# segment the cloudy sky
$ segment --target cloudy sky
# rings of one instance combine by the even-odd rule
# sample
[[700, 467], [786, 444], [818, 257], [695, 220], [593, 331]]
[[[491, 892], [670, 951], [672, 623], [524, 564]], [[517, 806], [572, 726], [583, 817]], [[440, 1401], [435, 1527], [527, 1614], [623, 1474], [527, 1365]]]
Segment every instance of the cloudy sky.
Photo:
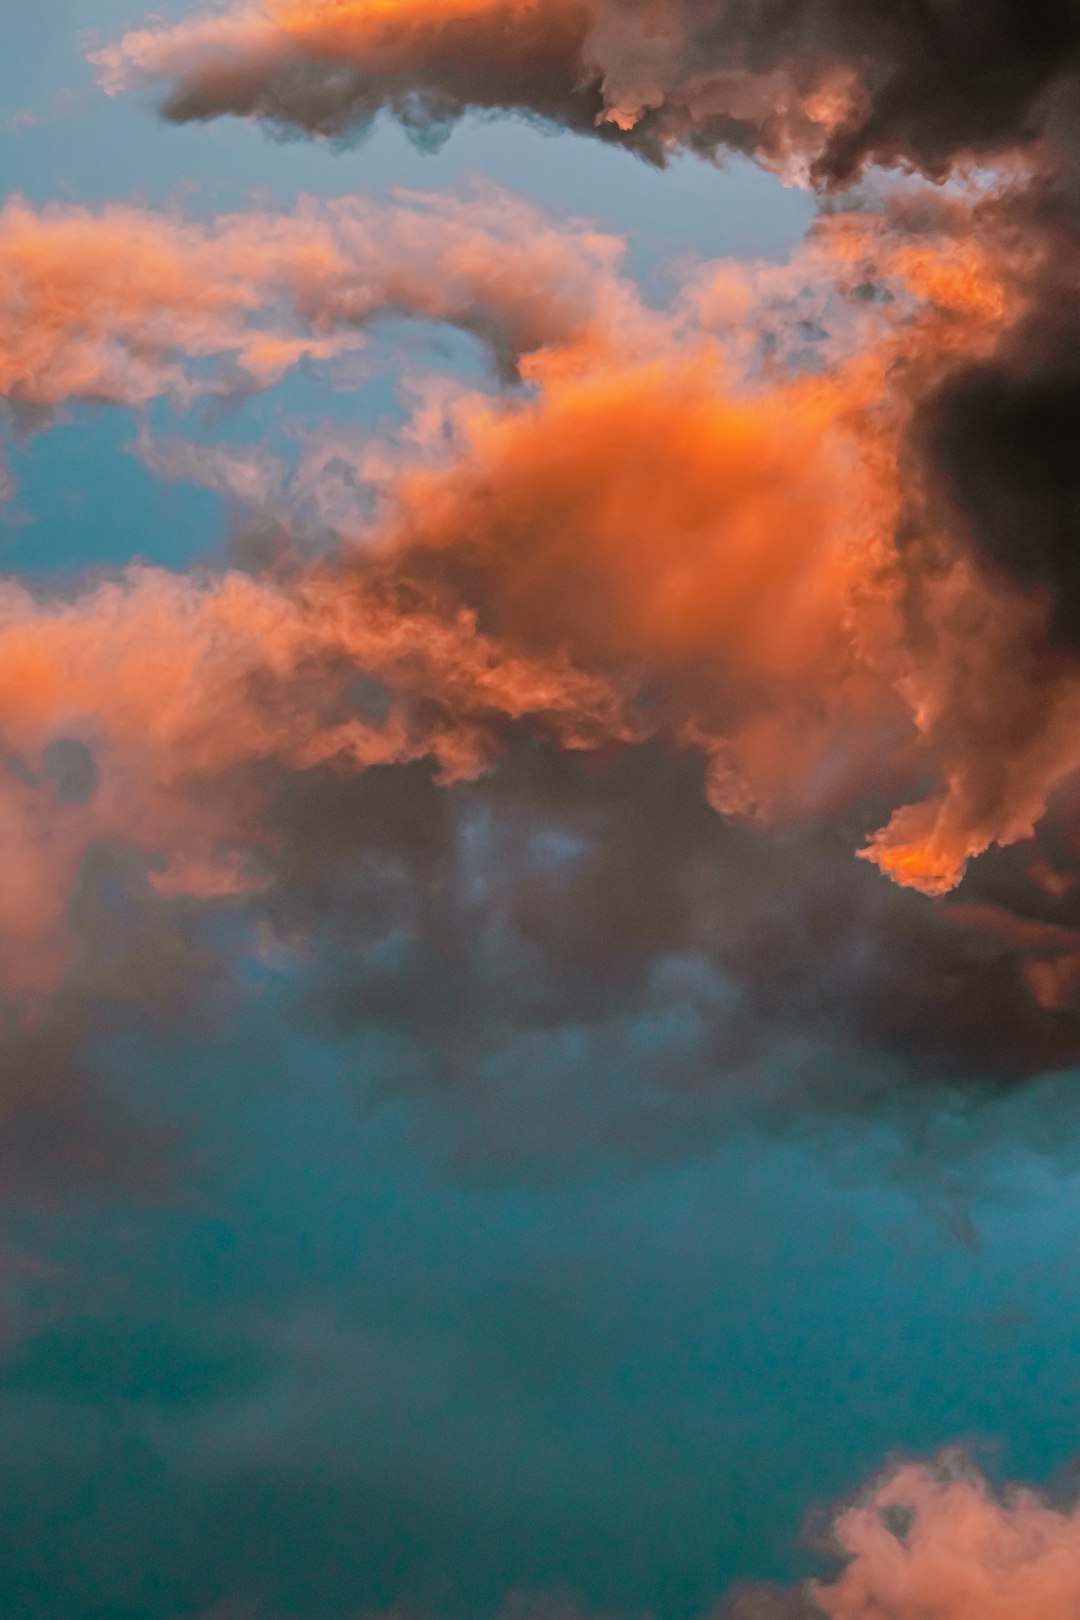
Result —
[[1080, 621], [1080, 12], [1072, 0], [883, 6], [861, 0], [179, 0], [0, 0], [0, 549], [0, 1615], [15, 1620], [959, 1620], [1078, 1620], [1080, 1609]]

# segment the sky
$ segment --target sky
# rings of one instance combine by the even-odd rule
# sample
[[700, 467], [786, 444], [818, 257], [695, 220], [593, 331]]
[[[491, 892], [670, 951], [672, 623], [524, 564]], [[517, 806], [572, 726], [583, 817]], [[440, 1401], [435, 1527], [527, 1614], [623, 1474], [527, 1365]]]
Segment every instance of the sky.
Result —
[[20, 1620], [1070, 1620], [1080, 1618], [1080, 481], [1080, 14], [1071, 0], [886, 9], [857, 0], [236, 0], [146, 8], [141, 0], [0, 0], [0, 1096], [0, 1616]]

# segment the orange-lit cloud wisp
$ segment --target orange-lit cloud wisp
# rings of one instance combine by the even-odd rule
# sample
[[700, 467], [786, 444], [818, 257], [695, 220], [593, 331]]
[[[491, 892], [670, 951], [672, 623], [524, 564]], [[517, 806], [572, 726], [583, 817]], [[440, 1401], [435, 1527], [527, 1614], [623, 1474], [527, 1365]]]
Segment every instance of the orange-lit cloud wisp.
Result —
[[784, 52], [762, 70], [750, 71], [729, 51], [709, 71], [687, 72], [682, 61], [694, 52], [696, 24], [690, 9], [661, 0], [638, 5], [611, 5], [605, 0], [452, 0], [393, 0], [258, 0], [167, 24], [148, 24], [93, 52], [104, 87], [113, 94], [144, 83], [167, 85], [166, 114], [181, 121], [230, 114], [258, 117], [329, 136], [365, 127], [382, 108], [390, 110], [422, 140], [431, 141], [466, 110], [514, 111], [632, 147], [655, 164], [683, 146], [746, 145], [770, 168], [803, 173], [865, 101], [856, 73], [840, 59], [817, 52]]

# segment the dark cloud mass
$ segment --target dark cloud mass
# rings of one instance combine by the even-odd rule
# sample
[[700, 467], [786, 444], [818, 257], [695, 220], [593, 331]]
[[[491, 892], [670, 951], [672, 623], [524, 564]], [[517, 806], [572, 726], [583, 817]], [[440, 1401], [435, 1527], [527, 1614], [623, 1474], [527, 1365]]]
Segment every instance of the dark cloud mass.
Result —
[[1080, 331], [1054, 324], [1048, 332], [1028, 332], [994, 360], [968, 370], [953, 382], [931, 406], [932, 448], [941, 480], [971, 528], [972, 538], [985, 556], [1025, 587], [1046, 592], [1050, 603], [1049, 632], [1055, 643], [1075, 646], [1080, 638], [1080, 363]]
[[1027, 847], [986, 858], [947, 905], [894, 887], [849, 854], [859, 817], [778, 833], [728, 823], [707, 805], [701, 761], [643, 747], [603, 761], [566, 753], [519, 734], [481, 782], [446, 788], [426, 763], [373, 768], [352, 779], [322, 770], [292, 776], [275, 787], [268, 813], [270, 886], [261, 894], [198, 902], [162, 899], [148, 887], [145, 860], [95, 854], [72, 908], [78, 952], [64, 982], [30, 1028], [11, 1027], [2, 1049], [10, 1086], [0, 1174], [32, 1195], [55, 1175], [156, 1200], [168, 1194], [192, 1152], [191, 1125], [171, 1120], [161, 1078], [148, 1090], [149, 1115], [108, 1090], [110, 1043], [142, 1034], [169, 1042], [196, 1028], [207, 1039], [275, 1005], [292, 1027], [327, 1040], [364, 1111], [386, 1099], [408, 1099], [454, 1160], [503, 1174], [517, 1166], [556, 1176], [598, 1153], [639, 1165], [693, 1160], [749, 1125], [816, 1135], [892, 1122], [898, 1144], [938, 1141], [941, 1155], [993, 1143], [1001, 1129], [1056, 1159], [1068, 1154], [1069, 1092], [997, 1125], [996, 1109], [1027, 1082], [1071, 1068], [1080, 1057], [1076, 942], [1080, 921], [1076, 888], [1052, 896], [1030, 875], [1038, 853]]
[[[275, 939], [310, 942], [300, 1007], [342, 1038], [382, 1032], [384, 1082], [448, 1107], [464, 1132], [495, 1158], [569, 1153], [604, 1144], [646, 1159], [686, 1151], [696, 1133], [724, 1131], [739, 1117], [855, 1116], [923, 1095], [929, 1107], [955, 1090], [988, 1100], [1037, 1075], [1069, 1067], [1080, 1054], [1080, 1016], [1069, 991], [1041, 1006], [1031, 993], [1032, 954], [1053, 963], [1074, 949], [1080, 914], [1068, 896], [1053, 899], [1028, 875], [1033, 850], [1008, 851], [976, 868], [947, 907], [885, 884], [849, 856], [852, 822], [772, 834], [725, 822], [706, 804], [700, 762], [642, 748], [610, 761], [585, 760], [520, 738], [483, 782], [446, 791], [425, 765], [371, 771], [351, 783], [324, 774], [290, 784], [274, 816], [283, 838], [265, 911]], [[593, 1076], [590, 1101], [574, 1104], [583, 1064]], [[362, 1061], [379, 1069], [377, 1046]]]
[[436, 139], [464, 111], [510, 111], [626, 145], [656, 163], [682, 147], [712, 155], [725, 147], [747, 151], [773, 166], [804, 158], [821, 186], [845, 185], [870, 162], [909, 162], [938, 177], [963, 156], [988, 156], [1047, 136], [1073, 144], [1080, 66], [1080, 10], [1074, 1], [856, 0], [740, 0], [723, 6], [712, 0], [566, 0], [544, 5], [493, 0], [433, 10], [419, 0], [382, 12], [359, 0], [331, 9], [320, 0], [238, 5], [224, 15], [133, 31], [98, 57], [109, 86], [148, 79], [167, 83], [165, 115], [180, 122], [231, 113], [320, 134], [341, 135], [364, 128], [386, 107], [422, 140]]
[[1014, 239], [1040, 245], [1019, 270], [1025, 308], [1023, 314], [1004, 331], [990, 353], [956, 365], [939, 385], [928, 390], [914, 415], [912, 439], [920, 485], [928, 495], [932, 519], [964, 539], [976, 559], [1014, 581], [1045, 608], [1048, 640], [1057, 651], [1075, 650], [1080, 634], [1080, 487], [1076, 447], [1080, 439], [1080, 318], [1076, 290], [1080, 280], [1080, 239], [1076, 204], [1057, 184], [1038, 181], [1012, 198], [1000, 224]]

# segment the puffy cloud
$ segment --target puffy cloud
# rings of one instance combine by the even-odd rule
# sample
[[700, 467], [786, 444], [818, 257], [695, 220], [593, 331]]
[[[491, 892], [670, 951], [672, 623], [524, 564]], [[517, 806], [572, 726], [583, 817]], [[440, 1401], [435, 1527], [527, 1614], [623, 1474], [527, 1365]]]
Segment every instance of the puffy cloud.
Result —
[[834, 1528], [838, 1547], [850, 1560], [837, 1582], [814, 1588], [813, 1598], [829, 1620], [970, 1620], [1025, 1620], [1035, 1613], [1049, 1620], [1073, 1620], [1080, 1611], [1080, 1510], [1053, 1509], [1022, 1490], [1006, 1501], [997, 1501], [978, 1476], [955, 1477], [922, 1467], [908, 1465], [877, 1486], [866, 1501], [841, 1513]]
[[[388, 567], [478, 607], [482, 623], [536, 655], [561, 650], [644, 694], [657, 733], [709, 755], [713, 805], [767, 822], [816, 815], [879, 788], [889, 792], [928, 766], [938, 785], [872, 839], [868, 853], [896, 879], [938, 894], [956, 885], [971, 855], [1030, 836], [1054, 788], [1076, 768], [1078, 691], [1074, 668], [1046, 648], [1041, 605], [987, 572], [928, 503], [910, 441], [914, 407], [959, 365], [988, 352], [1027, 308], [1020, 277], [1033, 253], [1003, 239], [997, 210], [959, 207], [917, 224], [898, 216], [834, 216], [819, 225], [806, 258], [760, 288], [723, 269], [693, 288], [693, 316], [668, 328], [662, 346], [589, 356], [541, 351], [524, 366], [537, 396], [518, 407], [468, 400], [457, 412], [459, 455], [450, 464], [399, 470], [389, 519], [372, 553]], [[761, 347], [774, 330], [809, 331], [820, 340], [812, 361], [791, 351], [763, 365]], [[803, 277], [829, 289], [841, 307], [792, 299]]]

